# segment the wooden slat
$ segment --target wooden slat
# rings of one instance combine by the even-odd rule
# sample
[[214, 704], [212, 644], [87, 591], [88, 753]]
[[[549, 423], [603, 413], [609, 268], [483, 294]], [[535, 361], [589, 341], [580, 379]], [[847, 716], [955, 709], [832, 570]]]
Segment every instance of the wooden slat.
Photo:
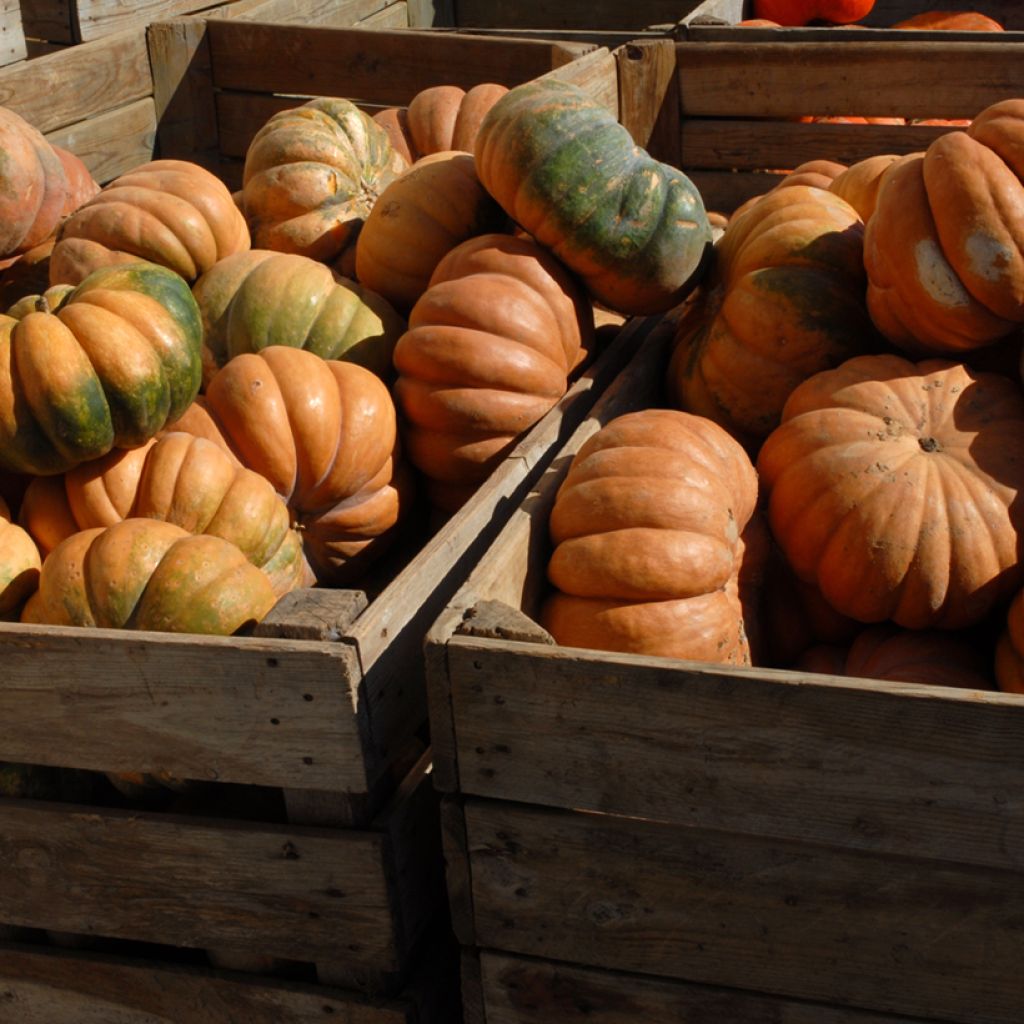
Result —
[[0, 698], [0, 717], [7, 723], [0, 736], [0, 760], [112, 771], [165, 771], [184, 778], [314, 789], [352, 789], [366, 787], [354, 690], [359, 671], [350, 645], [213, 637], [0, 624], [0, 657], [4, 666]]
[[74, 0], [31, 0], [22, 5], [22, 23], [26, 36], [41, 40], [57, 43], [70, 44], [74, 42], [71, 21], [71, 10]]
[[568, 82], [578, 87], [588, 96], [606, 108], [618, 119], [619, 113], [618, 78], [616, 61], [613, 55], [605, 48], [601, 48], [546, 73], [543, 77]]
[[480, 952], [478, 974], [482, 975], [483, 1000], [486, 1006], [486, 1024], [669, 1024], [768, 1024], [936, 1024], [940, 1022], [882, 1014], [718, 988], [507, 955], [485, 950]]
[[656, 158], [677, 167], [690, 166], [681, 162], [679, 135], [679, 92], [676, 74], [675, 49], [671, 40], [632, 42], [616, 51], [619, 85], [619, 118], [637, 144], [645, 148]]
[[641, 29], [649, 25], [676, 21], [697, 5], [697, 0], [634, 0], [630, 4], [617, 0], [558, 0], [557, 4], [546, 0], [455, 0], [456, 23], [461, 27], [480, 26], [484, 27], [531, 28]]
[[147, 814], [11, 800], [0, 802], [0, 866], [19, 884], [0, 888], [0, 921], [89, 935], [94, 934], [197, 948], [220, 947], [238, 952], [314, 961], [322, 954], [391, 971], [401, 967], [382, 834]]
[[465, 806], [472, 870], [476, 934], [481, 947], [590, 965], [965, 1024], [1018, 1024], [1024, 1017], [1024, 988], [1019, 981], [1019, 952], [1024, 941], [1024, 874], [853, 853], [810, 845], [597, 815], [471, 800]]
[[102, 184], [153, 158], [156, 138], [156, 115], [153, 100], [147, 97], [85, 121], [46, 134], [49, 141], [73, 152], [82, 159], [95, 179]]
[[14, 1024], [193, 1024], [225, 1024], [229, 1021], [263, 1024], [425, 1024], [411, 999], [372, 1000], [328, 987], [297, 984], [269, 978], [253, 978], [95, 954], [76, 954], [24, 946], [0, 946], [0, 985], [4, 1019]]
[[512, 86], [527, 81], [588, 51], [585, 45], [433, 34], [427, 39], [416, 31], [367, 32], [360, 30], [267, 25], [213, 20], [208, 22], [215, 83], [219, 88], [304, 95], [334, 95], [383, 103], [405, 103], [421, 89], [441, 81], [467, 88], [486, 80]]
[[681, 166], [689, 170], [791, 168], [811, 159], [827, 159], [849, 164], [880, 153], [905, 153], [923, 151], [933, 140], [955, 128], [919, 125], [873, 125], [811, 124], [774, 121], [720, 120], [693, 118], [683, 122]]
[[152, 79], [144, 29], [119, 34], [0, 69], [0, 104], [14, 110], [44, 133], [86, 120], [97, 114], [145, 97], [152, 95]]
[[[458, 637], [447, 645], [462, 791], [498, 798], [613, 812], [698, 826], [832, 844], [846, 848], [964, 862], [1006, 870], [1024, 869], [1024, 765], [1014, 752], [1024, 748], [1024, 698], [896, 683], [839, 679], [774, 670], [745, 670], [651, 658]], [[571, 728], [566, 727], [566, 708], [572, 708]]]
[[988, 104], [1024, 92], [1024, 65], [1016, 48], [989, 42], [959, 44], [953, 49], [940, 43], [891, 42], [871, 43], [829, 43], [813, 46], [797, 43], [766, 43], [762, 44], [678, 42], [682, 115], [688, 116], [782, 117], [808, 115], [838, 115], [971, 118]]
[[753, 172], [703, 171], [692, 169], [686, 172], [700, 193], [708, 210], [715, 210], [729, 215], [740, 205], [753, 196], [764, 194], [780, 182], [783, 175], [775, 173]]
[[22, 14], [20, 0], [0, 0], [0, 65], [5, 65], [25, 59], [27, 55], [26, 38], [22, 22]]
[[384, 30], [409, 28], [409, 16], [407, 4], [403, 1], [395, 3], [359, 21], [357, 27]]
[[228, 6], [215, 12], [215, 17], [285, 24], [325, 25], [339, 27], [352, 26], [395, 5], [395, 0], [236, 0]]
[[210, 0], [132, 0], [131, 4], [120, 0], [74, 0], [72, 26], [76, 43], [88, 41], [119, 32], [143, 29], [152, 22], [194, 12], [215, 6]]
[[264, 93], [232, 92], [217, 92], [215, 99], [219, 145], [221, 156], [244, 159], [253, 137], [272, 115], [280, 111], [298, 106], [306, 102], [307, 97], [285, 96]]

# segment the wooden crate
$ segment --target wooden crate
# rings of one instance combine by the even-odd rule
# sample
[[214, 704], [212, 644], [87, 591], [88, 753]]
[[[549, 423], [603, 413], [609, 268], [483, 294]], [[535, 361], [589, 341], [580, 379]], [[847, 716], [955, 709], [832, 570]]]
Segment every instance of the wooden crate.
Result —
[[[693, 180], [709, 208], [728, 214], [742, 202], [771, 188], [780, 173], [809, 160], [826, 159], [848, 164], [879, 153], [912, 153], [923, 149], [947, 127], [913, 125], [805, 124], [796, 120], [803, 116], [935, 118], [972, 118], [992, 102], [1024, 94], [1024, 32], [999, 34], [830, 29], [742, 29], [691, 24], [670, 56], [668, 42], [638, 41], [632, 48], [637, 76], [658, 69], [652, 80], [663, 84], [662, 105], [654, 136], [645, 139], [656, 157], [683, 169]], [[1015, 3], [1017, 26], [1024, 29], [1024, 6]]]
[[468, 950], [462, 981], [469, 1024], [553, 1024], [585, 1019], [606, 1024], [727, 1021], [731, 1024], [896, 1024], [900, 1023], [1017, 1024], [1024, 1019], [1024, 990], [1018, 968], [1024, 924], [1024, 697], [759, 669], [744, 669], [550, 646], [532, 622], [545, 586], [548, 512], [573, 455], [603, 423], [629, 410], [660, 405], [669, 330], [658, 328], [540, 479], [428, 635], [427, 657], [436, 784], [447, 794], [443, 814], [450, 903], [457, 933]]

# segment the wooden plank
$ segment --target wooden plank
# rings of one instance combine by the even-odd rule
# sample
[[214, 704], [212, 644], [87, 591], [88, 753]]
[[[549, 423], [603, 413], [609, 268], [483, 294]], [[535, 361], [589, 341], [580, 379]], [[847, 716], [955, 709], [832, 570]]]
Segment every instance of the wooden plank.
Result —
[[214, 17], [282, 24], [331, 25], [338, 27], [354, 26], [361, 21], [395, 5], [395, 0], [236, 0], [227, 7], [214, 13]]
[[23, 9], [21, 13], [23, 29], [27, 37], [57, 43], [70, 44], [74, 42], [71, 21], [73, 0], [32, 0], [21, 5]]
[[454, 16], [454, 0], [408, 0], [409, 27], [414, 28], [445, 27], [451, 27], [455, 25]]
[[487, 80], [513, 86], [568, 62], [590, 49], [586, 45], [437, 34], [427, 37], [413, 30], [367, 33], [357, 29], [311, 28], [212, 20], [208, 23], [215, 84], [218, 88], [306, 95], [334, 95], [383, 103], [405, 103], [421, 89], [441, 81], [467, 88]]
[[643, 28], [649, 25], [676, 21], [697, 5], [695, 0], [635, 0], [627, 5], [615, 0], [559, 0], [558, 4], [543, 0], [455, 0], [456, 23], [461, 27], [581, 28], [626, 30]]
[[51, 142], [73, 152], [82, 159], [95, 179], [103, 184], [153, 158], [156, 139], [156, 115], [153, 99], [145, 98], [79, 123], [46, 134], [46, 138]]
[[766, 193], [782, 180], [783, 175], [778, 173], [755, 172], [704, 171], [692, 169], [686, 172], [700, 193], [707, 209], [729, 214], [749, 198]]
[[488, 1024], [485, 1010], [480, 958], [480, 953], [474, 949], [462, 949], [460, 967], [461, 983], [461, 991], [464, 1024]]
[[966, 1024], [1018, 1024], [1024, 1017], [1024, 989], [1018, 977], [1019, 953], [1024, 937], [1024, 874], [847, 852], [806, 844], [610, 817], [472, 800], [465, 807], [472, 871], [477, 940], [483, 947], [613, 969]]
[[253, 630], [253, 635], [263, 637], [276, 637], [293, 640], [339, 641], [368, 603], [363, 591], [322, 588], [303, 588], [284, 595], [264, 618]]
[[30, 38], [26, 38], [27, 58], [31, 60], [37, 57], [63, 51], [70, 44], [58, 43], [54, 43]]
[[76, 46], [26, 62], [0, 69], [0, 104], [15, 111], [44, 133], [86, 120], [94, 115], [151, 95], [153, 90], [145, 30], [135, 30]]
[[619, 117], [619, 99], [618, 74], [615, 57], [606, 49], [602, 48], [578, 58], [546, 73], [543, 77], [568, 82], [578, 87], [591, 98], [606, 108], [617, 118]]
[[14, 924], [196, 948], [220, 947], [231, 951], [311, 961], [323, 955], [392, 971], [402, 966], [393, 921], [392, 895], [384, 863], [384, 836], [379, 833], [336, 830], [139, 813], [17, 800], [0, 801], [0, 864], [7, 873], [16, 873], [20, 883], [0, 890], [0, 919]]
[[166, 772], [181, 778], [315, 789], [363, 791], [366, 784], [359, 733], [361, 713], [354, 706], [358, 665], [350, 645], [243, 638], [200, 637], [167, 634], [0, 624], [0, 646], [4, 683], [0, 690], [0, 717], [7, 723], [0, 737], [0, 760], [110, 771]]
[[476, 938], [473, 909], [471, 862], [461, 798], [446, 795], [441, 801], [441, 823], [446, 871], [446, 883], [453, 930], [459, 942], [466, 947], [476, 946]]
[[221, 156], [244, 159], [253, 137], [276, 112], [298, 106], [306, 102], [307, 97], [286, 96], [245, 92], [217, 92], [215, 99], [218, 137]]
[[151, 22], [172, 18], [214, 6], [211, 0], [134, 0], [127, 4], [122, 0], [74, 0], [72, 26], [75, 42], [85, 42], [120, 32], [145, 29]]
[[17, 1024], [214, 1024], [237, 1021], [247, 1024], [345, 1024], [424, 1024], [410, 999], [372, 999], [331, 988], [264, 978], [257, 979], [147, 961], [90, 954], [77, 954], [25, 946], [0, 946], [0, 982], [4, 1019]]
[[[860, 850], [963, 862], [1005, 870], [1024, 868], [1024, 767], [1014, 753], [1024, 745], [1024, 700], [1016, 696], [876, 681], [840, 679], [768, 669], [734, 669], [652, 658], [456, 637], [447, 644], [462, 791], [498, 798], [619, 813], [691, 825], [816, 842]], [[566, 723], [566, 708], [572, 708], [571, 730]]]
[[409, 15], [406, 3], [404, 2], [395, 3], [359, 21], [357, 27], [362, 28], [371, 28], [377, 30], [404, 29], [409, 28]]
[[480, 952], [477, 973], [482, 979], [482, 997], [486, 1005], [486, 1024], [639, 1024], [679, 1024], [684, 1021], [696, 1024], [889, 1024], [936, 1024], [940, 1022], [914, 1019], [737, 991], [514, 956], [485, 950]]
[[674, 46], [670, 40], [633, 42], [616, 50], [619, 86], [619, 118], [637, 144], [645, 148], [656, 158], [677, 167], [690, 166], [681, 162], [679, 131], [679, 95]]
[[21, 7], [20, 0], [0, 0], [0, 65], [5, 65], [25, 59], [27, 55], [26, 38], [23, 28]]
[[864, 125], [796, 123], [781, 121], [695, 119], [686, 119], [683, 126], [680, 166], [691, 170], [791, 168], [811, 159], [827, 159], [850, 164], [879, 153], [906, 153], [922, 151], [935, 139], [956, 128], [921, 125]]
[[[762, 44], [678, 42], [677, 59], [680, 74], [682, 116], [780, 117], [810, 115], [838, 115], [971, 118], [988, 104], [1024, 91], [1024, 67], [1015, 48], [990, 42], [956, 44], [955, 49], [940, 43], [891, 42], [869, 43], [825, 43], [811, 47], [798, 43], [766, 43]], [[934, 69], [941, 63], [943, 74], [936, 80]]]

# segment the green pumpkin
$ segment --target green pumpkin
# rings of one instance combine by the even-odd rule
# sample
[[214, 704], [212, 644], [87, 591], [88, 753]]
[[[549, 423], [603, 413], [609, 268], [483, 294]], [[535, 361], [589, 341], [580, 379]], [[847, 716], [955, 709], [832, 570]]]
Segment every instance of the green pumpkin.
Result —
[[0, 316], [0, 468], [35, 475], [53, 475], [105, 454], [115, 447], [138, 447], [183, 414], [197, 394], [201, 378], [202, 326], [198, 308], [186, 281], [172, 271], [146, 262], [102, 268], [90, 275], [61, 302], [56, 313], [41, 309], [26, 313], [21, 320]]
[[539, 80], [514, 88], [493, 106], [481, 125], [474, 152], [479, 180], [512, 218], [581, 277], [593, 296], [603, 304], [622, 314], [646, 314], [664, 311], [679, 303], [697, 282], [710, 255], [712, 238], [702, 199], [692, 182], [682, 172], [651, 157], [608, 112], [573, 85], [553, 80]]

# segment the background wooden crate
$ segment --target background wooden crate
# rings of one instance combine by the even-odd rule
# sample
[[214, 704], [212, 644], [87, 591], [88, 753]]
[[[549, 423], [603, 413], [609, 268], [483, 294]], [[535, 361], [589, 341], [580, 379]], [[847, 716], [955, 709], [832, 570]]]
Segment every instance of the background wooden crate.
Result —
[[672, 1022], [728, 1019], [733, 1024], [894, 1024], [904, 1021], [1010, 1024], [1024, 1019], [1024, 994], [1016, 964], [1024, 933], [1024, 697], [697, 663], [548, 646], [523, 614], [536, 615], [545, 586], [548, 512], [573, 455], [602, 424], [625, 411], [661, 404], [668, 331], [654, 328], [645, 347], [605, 394], [511, 519], [427, 637], [435, 780], [447, 796], [443, 814], [450, 903], [457, 934], [471, 951], [464, 965], [464, 994], [473, 1024], [554, 1024], [569, 1020]]
[[620, 68], [621, 107], [644, 112], [633, 134], [660, 159], [682, 168], [698, 187], [708, 208], [727, 213], [751, 196], [765, 192], [780, 180], [779, 174], [813, 158], [850, 163], [878, 153], [919, 151], [949, 128], [935, 126], [798, 123], [799, 116], [849, 115], [918, 118], [970, 118], [998, 100], [1024, 95], [1024, 47], [994, 41], [974, 42], [858, 41], [853, 40], [818, 42], [715, 42], [640, 40], [624, 48]]

